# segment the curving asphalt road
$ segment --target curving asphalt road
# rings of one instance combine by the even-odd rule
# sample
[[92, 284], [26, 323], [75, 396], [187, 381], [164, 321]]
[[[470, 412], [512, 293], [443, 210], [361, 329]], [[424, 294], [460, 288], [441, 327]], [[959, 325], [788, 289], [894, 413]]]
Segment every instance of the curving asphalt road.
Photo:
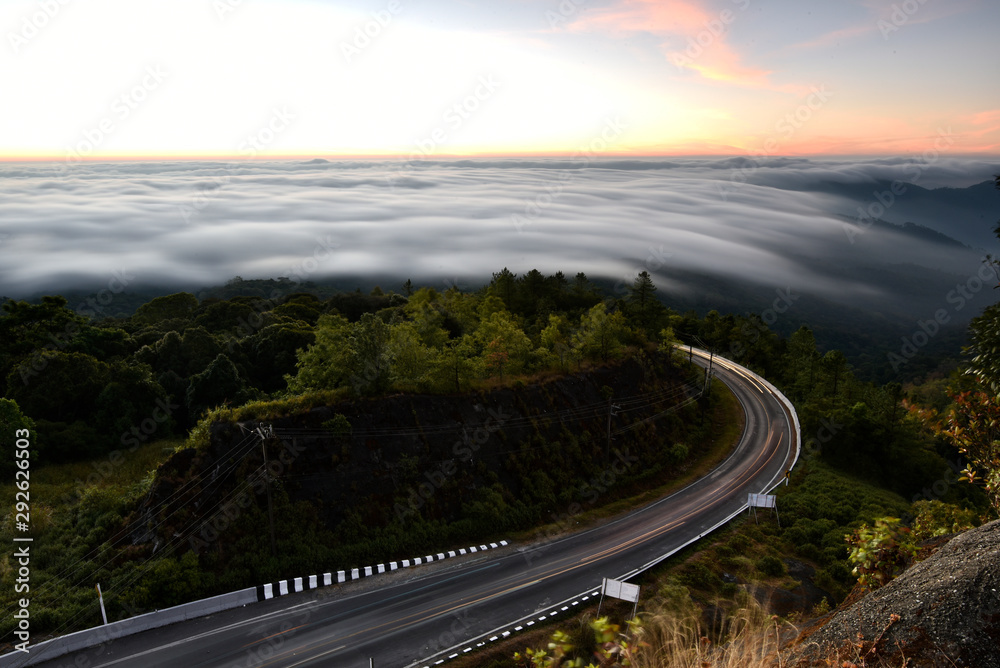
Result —
[[[38, 664], [44, 666], [174, 668], [335, 666], [341, 668], [432, 666], [471, 647], [491, 641], [543, 617], [567, 615], [607, 577], [624, 578], [647, 569], [745, 509], [748, 493], [771, 490], [795, 462], [798, 445], [794, 417], [767, 384], [734, 363], [715, 357], [712, 372], [732, 389], [747, 413], [744, 435], [730, 456], [711, 473], [678, 492], [604, 525], [549, 542], [498, 553], [487, 552], [454, 564], [410, 569], [393, 575], [288, 596], [116, 640], [102, 648]], [[697, 352], [699, 364], [708, 364], [704, 353]]]

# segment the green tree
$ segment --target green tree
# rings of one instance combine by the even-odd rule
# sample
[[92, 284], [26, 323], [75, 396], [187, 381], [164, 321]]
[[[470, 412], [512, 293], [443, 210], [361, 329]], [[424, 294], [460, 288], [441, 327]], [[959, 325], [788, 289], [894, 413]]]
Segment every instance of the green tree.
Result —
[[306, 326], [301, 320], [289, 323], [275, 324], [263, 328], [241, 342], [240, 349], [246, 362], [245, 367], [248, 371], [248, 380], [256, 387], [265, 392], [274, 392], [286, 388], [285, 376], [295, 372], [297, 360], [297, 351], [314, 343], [316, 337], [313, 328]]
[[67, 299], [60, 296], [44, 296], [39, 304], [33, 304], [23, 301], [7, 301], [2, 304], [3, 313], [0, 317], [0, 382], [6, 382], [7, 377], [13, 367], [27, 358], [34, 364], [21, 365], [22, 374], [16, 382], [27, 382], [45, 366], [40, 354], [46, 351], [60, 351], [69, 352], [76, 339], [87, 327], [87, 319], [67, 308]]
[[[253, 318], [257, 312], [252, 306], [244, 302], [232, 300], [218, 301], [206, 305], [202, 304], [201, 313], [194, 318], [194, 322], [209, 331], [218, 333], [236, 329]], [[184, 313], [185, 309], [179, 308], [174, 311]], [[175, 317], [189, 317], [184, 315]]]
[[240, 405], [249, 398], [244, 380], [231, 360], [224, 354], [219, 354], [204, 371], [191, 377], [186, 396], [186, 402], [190, 415], [196, 417], [201, 415], [205, 410], [225, 404]]
[[192, 293], [182, 292], [174, 294], [155, 298], [139, 307], [132, 318], [133, 322], [142, 325], [155, 325], [165, 320], [178, 319], [190, 320], [199, 304], [197, 299]]
[[[298, 321], [303, 322], [314, 327], [322, 313], [322, 306], [314, 297], [312, 301], [307, 300], [302, 297], [298, 297], [283, 304], [271, 310], [269, 315], [285, 318], [292, 321]], [[292, 324], [290, 323], [275, 323], [278, 324]], [[312, 295], [307, 295], [307, 297], [312, 297]]]
[[390, 332], [388, 325], [375, 314], [365, 312], [356, 324], [339, 315], [326, 315], [321, 317], [316, 329], [316, 341], [305, 350], [298, 352], [297, 375], [286, 377], [290, 391], [299, 393], [311, 390], [321, 390], [350, 387], [355, 394], [364, 395], [382, 392], [389, 387], [391, 368], [389, 345]]
[[540, 335], [541, 349], [550, 363], [557, 363], [560, 368], [566, 368], [571, 355], [570, 338], [567, 319], [560, 315], [550, 314], [548, 318], [548, 324], [542, 331]]
[[167, 394], [162, 386], [153, 378], [152, 371], [148, 366], [132, 364], [116, 361], [111, 364], [108, 383], [96, 398], [96, 412], [93, 420], [98, 429], [109, 436], [109, 443], [119, 447], [133, 436], [138, 436], [140, 442], [151, 438], [161, 438], [170, 434], [173, 423], [173, 410], [167, 399]]
[[499, 310], [480, 323], [475, 336], [483, 348], [481, 364], [488, 375], [497, 374], [502, 379], [505, 373], [519, 373], [525, 369], [532, 347], [531, 342], [509, 313]]
[[388, 325], [375, 314], [366, 313], [352, 326], [348, 339], [348, 360], [350, 375], [349, 382], [354, 392], [359, 395], [376, 394], [384, 391], [389, 386], [391, 366], [391, 359], [389, 346], [390, 332]]
[[448, 332], [444, 327], [445, 315], [439, 294], [431, 288], [421, 288], [412, 295], [404, 308], [404, 312], [410, 319], [424, 345], [439, 348], [443, 346], [448, 338]]
[[608, 313], [606, 305], [602, 303], [593, 307], [581, 317], [580, 327], [574, 336], [574, 346], [587, 357], [593, 359], [599, 359], [605, 362], [619, 355], [624, 350], [624, 339], [629, 332], [623, 314], [619, 311]]
[[820, 355], [817, 349], [815, 337], [812, 331], [804, 325], [789, 337], [787, 358], [788, 362], [785, 366], [785, 374], [792, 388], [792, 393], [795, 398], [802, 399], [809, 395], [813, 390], [819, 365]]
[[352, 327], [345, 317], [338, 315], [324, 315], [320, 319], [315, 330], [315, 342], [297, 353], [298, 358], [296, 375], [286, 377], [289, 390], [296, 394], [312, 390], [332, 389], [343, 386], [349, 377], [349, 339]]
[[500, 297], [508, 310], [513, 310], [514, 306], [515, 295], [517, 287], [517, 275], [511, 272], [506, 266], [501, 271], [493, 274], [492, 280], [490, 285], [496, 295]]
[[136, 353], [136, 360], [148, 364], [159, 374], [172, 371], [185, 378], [203, 370], [223, 351], [223, 347], [216, 338], [202, 326], [189, 327], [181, 334], [176, 331], [169, 331], [158, 341], [150, 346], [145, 346]]
[[[37, 451], [37, 440], [36, 427], [34, 421], [22, 412], [16, 401], [5, 398], [0, 398], [0, 433], [4, 434], [9, 443], [20, 430], [26, 430], [30, 433], [29, 440], [33, 446], [32, 459]], [[8, 481], [16, 467], [15, 457], [10, 454], [0, 458], [0, 471]]]
[[946, 429], [941, 433], [967, 458], [967, 465], [961, 476], [964, 481], [982, 486], [987, 494], [994, 513], [1000, 514], [1000, 399], [995, 394], [981, 390], [963, 392], [953, 397], [954, 405], [949, 415]]
[[831, 396], [836, 396], [842, 376], [847, 369], [847, 362], [846, 358], [842, 352], [838, 350], [830, 350], [823, 358], [823, 365], [825, 370], [829, 376], [831, 381], [830, 392]]
[[410, 322], [401, 322], [390, 327], [388, 354], [391, 361], [391, 372], [390, 379], [393, 386], [426, 389], [430, 383], [432, 372], [437, 362], [437, 350], [426, 345], [422, 341], [416, 325]]
[[655, 296], [656, 288], [648, 272], [644, 270], [637, 275], [631, 286], [629, 286], [626, 302], [631, 321], [635, 323], [640, 329], [650, 335], [657, 331], [665, 316], [666, 309]]
[[462, 391], [463, 384], [467, 383], [474, 370], [475, 365], [472, 361], [476, 354], [476, 345], [472, 335], [467, 334], [455, 339], [450, 339], [438, 355], [435, 373], [438, 387], [448, 388], [457, 393]]
[[87, 421], [92, 419], [96, 406], [95, 400], [107, 384], [110, 376], [110, 366], [88, 355], [55, 351], [46, 351], [41, 354], [42, 369], [35, 376], [28, 376], [28, 382], [22, 382], [21, 366], [33, 364], [31, 360], [26, 360], [12, 370], [8, 377], [8, 397], [16, 401], [23, 411], [34, 418], [57, 422]]

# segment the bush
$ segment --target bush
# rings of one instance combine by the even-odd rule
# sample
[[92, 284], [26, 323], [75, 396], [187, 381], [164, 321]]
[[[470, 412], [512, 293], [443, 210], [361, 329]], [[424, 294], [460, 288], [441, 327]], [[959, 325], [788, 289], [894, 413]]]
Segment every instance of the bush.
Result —
[[818, 547], [810, 543], [806, 543], [796, 548], [796, 553], [803, 558], [815, 562], [819, 562], [824, 561], [824, 555]]
[[737, 551], [728, 545], [715, 545], [714, 550], [719, 559], [726, 559], [737, 555]]
[[704, 563], [696, 562], [685, 566], [680, 576], [681, 582], [691, 588], [700, 590], [715, 591], [722, 583], [719, 577], [714, 574]]
[[779, 559], [771, 555], [766, 555], [757, 561], [756, 566], [759, 571], [765, 575], [772, 577], [778, 577], [784, 575], [786, 572], [785, 564]]
[[885, 517], [877, 519], [874, 527], [863, 525], [845, 538], [852, 547], [849, 559], [854, 565], [853, 573], [858, 576], [859, 583], [866, 587], [874, 589], [885, 585], [899, 573], [916, 552], [909, 529], [903, 526], [898, 518]]
[[728, 542], [728, 545], [734, 550], [739, 553], [745, 553], [751, 549], [753, 543], [747, 536], [737, 533], [732, 536]]

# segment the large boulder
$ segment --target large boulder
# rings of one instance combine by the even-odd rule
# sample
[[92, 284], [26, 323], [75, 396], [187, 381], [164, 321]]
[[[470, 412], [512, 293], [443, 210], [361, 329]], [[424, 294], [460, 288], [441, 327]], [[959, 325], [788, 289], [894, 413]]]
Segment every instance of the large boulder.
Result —
[[[844, 661], [858, 665], [900, 665], [941, 668], [1000, 668], [1000, 521], [995, 521], [956, 536], [927, 559], [916, 564], [886, 586], [864, 596], [851, 605], [832, 614], [825, 624], [797, 639], [792, 666], [843, 665]], [[837, 664], [826, 663], [836, 658]]]

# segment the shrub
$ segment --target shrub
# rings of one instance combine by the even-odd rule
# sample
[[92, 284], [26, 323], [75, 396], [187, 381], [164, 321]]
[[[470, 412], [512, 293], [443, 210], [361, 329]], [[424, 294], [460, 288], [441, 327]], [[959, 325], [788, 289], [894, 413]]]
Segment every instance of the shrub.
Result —
[[779, 559], [771, 555], [766, 555], [757, 561], [756, 566], [759, 571], [765, 575], [772, 577], [778, 577], [784, 575], [786, 571], [784, 563]]
[[695, 589], [714, 591], [721, 585], [721, 581], [705, 564], [698, 562], [694, 562], [685, 566], [680, 577], [683, 584]]
[[751, 549], [753, 543], [750, 538], [740, 533], [737, 533], [732, 536], [728, 542], [728, 545], [734, 550], [739, 553], [745, 553]]
[[796, 553], [803, 558], [816, 562], [824, 561], [824, 555], [818, 547], [810, 543], [806, 543], [796, 548]]
[[849, 559], [854, 565], [853, 573], [858, 576], [859, 583], [866, 587], [873, 589], [883, 586], [893, 579], [905, 566], [916, 550], [909, 529], [903, 526], [898, 518], [885, 517], [877, 519], [874, 528], [864, 524], [852, 534], [845, 536], [845, 539], [852, 547]]

